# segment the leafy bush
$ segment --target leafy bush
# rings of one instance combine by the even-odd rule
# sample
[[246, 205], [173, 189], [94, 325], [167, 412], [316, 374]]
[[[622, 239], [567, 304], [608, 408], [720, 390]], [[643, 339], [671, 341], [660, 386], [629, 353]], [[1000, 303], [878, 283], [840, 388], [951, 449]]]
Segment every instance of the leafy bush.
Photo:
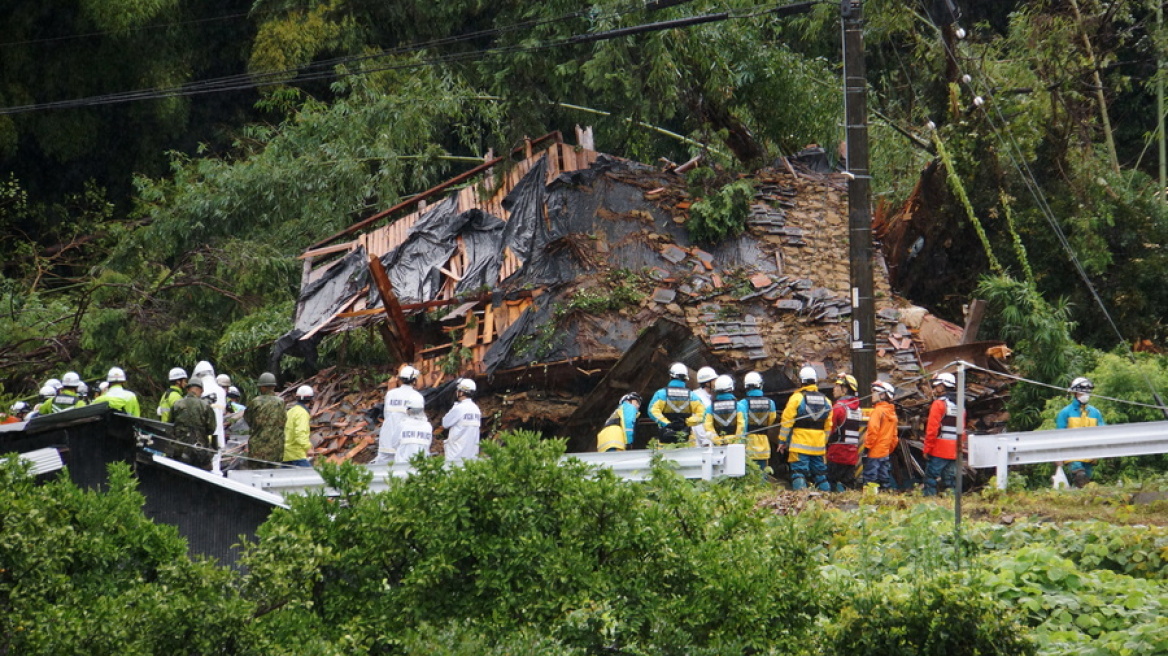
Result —
[[204, 562], [187, 559], [185, 542], [173, 527], [153, 523], [142, 515], [143, 497], [137, 491], [127, 465], [112, 465], [107, 492], [83, 491], [64, 478], [38, 486], [15, 459], [0, 462], [0, 653], [31, 655], [87, 654], [93, 655], [213, 653], [240, 637], [241, 619], [249, 615], [249, 605], [240, 598], [232, 585], [233, 573]]
[[753, 182], [747, 178], [729, 183], [716, 192], [710, 193], [704, 198], [693, 203], [690, 209], [690, 216], [685, 225], [692, 239], [698, 242], [715, 243], [727, 238], [740, 234], [745, 228], [750, 209], [750, 204], [754, 196]]
[[344, 493], [342, 504], [317, 496], [294, 500], [292, 512], [277, 515], [262, 528], [260, 541], [247, 554], [249, 593], [262, 607], [279, 608], [262, 619], [261, 629], [274, 637], [295, 626], [334, 641], [350, 635], [376, 653], [436, 618], [458, 618], [478, 625], [490, 641], [530, 629], [572, 648], [678, 655], [704, 649], [762, 650], [793, 643], [806, 632], [815, 613], [809, 544], [816, 536], [799, 532], [792, 520], [779, 530], [767, 530], [761, 515], [744, 496], [725, 485], [695, 486], [659, 465], [647, 484], [629, 483], [575, 461], [559, 464], [563, 442], [539, 440], [532, 434], [504, 434], [505, 448], [483, 445], [491, 459], [467, 462], [463, 468], [445, 469], [439, 459], [417, 461], [418, 472], [378, 495], [363, 491], [367, 473], [353, 468], [324, 470], [332, 486]]
[[920, 587], [882, 588], [861, 593], [830, 627], [826, 639], [825, 656], [885, 656], [891, 654], [906, 656], [928, 655], [961, 656], [1020, 656], [1038, 653], [1036, 646], [1023, 632], [1004, 606], [964, 585], [957, 578], [941, 578], [928, 581]]

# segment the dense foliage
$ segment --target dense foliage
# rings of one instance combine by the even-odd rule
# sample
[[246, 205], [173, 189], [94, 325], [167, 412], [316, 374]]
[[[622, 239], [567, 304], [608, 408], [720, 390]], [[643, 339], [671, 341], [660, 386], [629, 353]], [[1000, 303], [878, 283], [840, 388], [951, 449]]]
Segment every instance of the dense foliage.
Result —
[[[398, 480], [384, 493], [367, 492], [368, 472], [349, 466], [323, 472], [341, 496], [295, 498], [289, 511], [277, 511], [247, 548], [243, 572], [189, 559], [175, 530], [146, 521], [128, 468], [116, 465], [106, 492], [84, 491], [62, 480], [37, 485], [11, 460], [0, 471], [0, 651], [24, 654], [220, 653], [225, 654], [780, 654], [1083, 654], [1140, 656], [1163, 653], [1168, 634], [1164, 528], [1083, 522], [969, 522], [955, 535], [950, 510], [920, 497], [863, 497], [852, 511], [808, 506], [802, 514], [780, 516], [755, 501], [772, 493], [748, 481], [687, 482], [660, 465], [645, 483], [630, 483], [572, 461], [558, 463], [564, 445], [525, 434], [507, 434], [505, 446], [488, 446], [489, 458], [446, 470], [438, 458], [420, 462], [417, 476]], [[1018, 496], [987, 496], [1006, 512]]]

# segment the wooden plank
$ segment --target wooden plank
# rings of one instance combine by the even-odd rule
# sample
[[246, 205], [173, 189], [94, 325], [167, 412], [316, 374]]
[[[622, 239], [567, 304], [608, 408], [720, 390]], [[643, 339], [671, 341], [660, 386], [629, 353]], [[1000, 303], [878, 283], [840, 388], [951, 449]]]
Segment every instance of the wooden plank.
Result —
[[484, 310], [483, 324], [484, 326], [482, 337], [483, 344], [489, 344], [494, 340], [495, 330], [495, 314], [491, 305], [488, 303]]
[[476, 321], [468, 321], [464, 328], [461, 343], [462, 347], [467, 348], [473, 347], [478, 341], [480, 322]]
[[[344, 236], [352, 234], [390, 216], [401, 209], [414, 205], [482, 172], [505, 160], [509, 156], [501, 156], [477, 166], [442, 183], [395, 205], [389, 209], [379, 212], [340, 231], [312, 245], [310, 249], [320, 248]], [[563, 140], [559, 130], [544, 135], [535, 140], [526, 140], [523, 146], [517, 148], [512, 152], [519, 152], [522, 147], [526, 158], [530, 159], [532, 146], [554, 138], [554, 144]]]
[[298, 258], [304, 260], [309, 260], [321, 256], [352, 249], [355, 242], [346, 242], [325, 247], [307, 251], [301, 254]]
[[969, 344], [977, 341], [977, 337], [986, 307], [986, 301], [979, 299], [975, 299], [970, 303], [964, 329], [961, 337], [960, 344]]

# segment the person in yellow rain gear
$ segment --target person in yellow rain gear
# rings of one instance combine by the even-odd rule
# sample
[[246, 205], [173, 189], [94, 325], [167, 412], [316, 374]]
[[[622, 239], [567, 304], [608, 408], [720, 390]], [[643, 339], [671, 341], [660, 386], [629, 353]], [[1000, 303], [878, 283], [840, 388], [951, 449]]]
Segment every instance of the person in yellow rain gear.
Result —
[[719, 375], [714, 382], [714, 396], [705, 418], [704, 425], [706, 433], [711, 436], [713, 443], [718, 446], [741, 443], [745, 421], [740, 412], [738, 402], [733, 393], [733, 379], [728, 375]]
[[78, 389], [82, 382], [78, 374], [71, 371], [62, 376], [62, 386], [53, 397], [44, 401], [37, 410], [40, 415], [47, 415], [71, 409], [85, 406], [86, 402], [79, 394]]
[[125, 389], [126, 375], [120, 367], [112, 367], [107, 374], [107, 381], [109, 385], [105, 392], [94, 400], [94, 403], [107, 403], [110, 409], [136, 417], [140, 417], [140, 408], [137, 396], [131, 391]]
[[606, 422], [597, 439], [597, 452], [618, 451], [623, 451], [633, 444], [636, 420], [639, 414], [642, 399], [640, 395], [634, 392], [624, 395], [620, 400], [618, 406]]
[[776, 406], [773, 400], [764, 396], [762, 375], [757, 372], [749, 372], [744, 377], [745, 397], [738, 401], [739, 414], [743, 422], [742, 432], [745, 436], [746, 444], [746, 455], [761, 471], [765, 472], [772, 452], [767, 430], [775, 425], [777, 416]]
[[827, 433], [832, 429], [831, 403], [825, 395], [818, 391], [818, 374], [812, 366], [803, 366], [799, 374], [801, 387], [792, 394], [782, 414], [780, 434], [781, 449], [787, 450], [792, 478], [792, 490], [802, 490], [807, 488], [807, 477], [811, 478], [815, 486], [822, 491], [830, 491], [825, 458]]
[[185, 370], [180, 367], [174, 367], [169, 371], [168, 376], [170, 384], [169, 388], [163, 394], [158, 404], [157, 411], [161, 421], [171, 423], [171, 410], [175, 402], [183, 397], [187, 379], [187, 374]]
[[[1090, 378], [1078, 377], [1072, 381], [1069, 391], [1073, 397], [1072, 401], [1060, 411], [1056, 417], [1056, 429], [1066, 429], [1100, 426], [1106, 425], [1102, 413], [1088, 402], [1094, 386]], [[1083, 487], [1092, 479], [1095, 460], [1067, 461], [1066, 471], [1071, 484], [1079, 488]], [[1063, 462], [1055, 463], [1061, 466]]]
[[703, 423], [706, 411], [699, 397], [688, 388], [688, 368], [682, 363], [678, 362], [671, 365], [669, 370], [670, 380], [667, 386], [657, 391], [650, 401], [649, 413], [659, 426], [659, 441], [663, 443], [689, 442], [696, 445], [696, 439], [690, 432], [691, 427]]

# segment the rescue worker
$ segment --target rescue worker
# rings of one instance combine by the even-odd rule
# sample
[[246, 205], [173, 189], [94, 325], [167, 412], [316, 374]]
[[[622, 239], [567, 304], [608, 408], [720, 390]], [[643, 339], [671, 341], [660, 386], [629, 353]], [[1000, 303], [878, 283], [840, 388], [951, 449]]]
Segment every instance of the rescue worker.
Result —
[[[224, 417], [226, 405], [226, 390], [217, 383], [213, 367], [208, 361], [199, 361], [192, 372], [192, 378], [202, 378], [203, 398], [209, 401], [215, 414], [216, 424], [216, 448], [222, 449], [225, 444], [225, 436]], [[215, 458], [217, 465], [219, 456]]]
[[710, 436], [714, 444], [718, 446], [741, 443], [743, 436], [743, 430], [746, 421], [740, 414], [738, 399], [733, 395], [734, 380], [728, 375], [720, 375], [715, 379], [713, 400], [705, 416], [704, 425], [706, 433]]
[[825, 395], [819, 392], [817, 387], [818, 375], [812, 366], [803, 366], [799, 373], [801, 387], [792, 394], [782, 414], [780, 434], [781, 447], [788, 451], [788, 460], [791, 470], [793, 490], [802, 490], [807, 488], [807, 478], [811, 478], [815, 486], [822, 491], [830, 491], [826, 473], [825, 455], [827, 434], [832, 428], [831, 404]]
[[877, 484], [883, 489], [891, 489], [894, 483], [891, 473], [891, 454], [898, 444], [898, 418], [892, 401], [895, 395], [895, 388], [890, 383], [878, 380], [873, 383], [872, 392], [875, 403], [870, 415], [865, 441], [866, 452], [863, 476], [865, 484]]
[[174, 367], [168, 372], [169, 387], [162, 396], [158, 404], [157, 412], [161, 421], [171, 423], [171, 409], [174, 403], [183, 397], [188, 377], [186, 371], [179, 367]]
[[39, 393], [40, 398], [33, 409], [26, 416], [25, 420], [29, 421], [41, 414], [39, 410], [40, 406], [46, 401], [50, 401], [55, 397], [57, 392], [56, 388], [46, 383], [45, 385], [40, 388]]
[[[1073, 397], [1071, 402], [1059, 412], [1056, 418], [1056, 429], [1068, 429], [1106, 425], [1102, 413], [1088, 402], [1094, 386], [1090, 378], [1078, 377], [1073, 380], [1068, 390]], [[1067, 461], [1065, 471], [1072, 485], [1079, 488], [1083, 487], [1092, 479], [1095, 460]], [[1057, 461], [1056, 465], [1060, 466], [1065, 464]]]
[[38, 410], [38, 414], [45, 415], [85, 406], [86, 402], [81, 398], [77, 390], [81, 383], [79, 375], [74, 372], [67, 372], [62, 379], [62, 386], [51, 399], [43, 401]]
[[260, 394], [251, 400], [243, 416], [250, 430], [248, 445], [249, 460], [245, 464], [245, 469], [261, 469], [276, 466], [272, 463], [282, 462], [284, 458], [285, 427], [287, 422], [287, 415], [284, 402], [273, 393], [277, 383], [274, 374], [265, 372], [258, 377], [257, 385]]
[[54, 395], [58, 391], [63, 387], [62, 380], [55, 378], [50, 378], [42, 385], [42, 389], [47, 386], [52, 387], [54, 391]]
[[[712, 367], [704, 366], [699, 369], [696, 375], [698, 386], [694, 393], [702, 403], [706, 413], [709, 413], [713, 398], [713, 388], [715, 380], [718, 376]], [[698, 446], [709, 446], [713, 444], [712, 437], [706, 434], [705, 422], [693, 426], [693, 432]]]
[[77, 392], [80, 398], [88, 403], [89, 397], [89, 388], [87, 384], [83, 381], [81, 381], [77, 388]]
[[23, 401], [17, 401], [11, 406], [9, 414], [0, 423], [4, 424], [19, 423], [25, 421], [27, 416], [31, 410], [29, 404]]
[[226, 374], [218, 374], [216, 377], [216, 383], [225, 390], [232, 386], [232, 382], [230, 377]]
[[414, 386], [420, 373], [417, 369], [409, 365], [403, 365], [398, 372], [398, 386], [388, 391], [386, 395], [383, 409], [384, 417], [379, 437], [378, 454], [371, 464], [376, 465], [394, 463], [396, 454], [397, 442], [400, 438], [401, 425], [406, 416], [408, 401], [415, 400], [424, 408], [424, 399]]
[[744, 421], [742, 433], [746, 436], [746, 457], [752, 461], [765, 473], [772, 451], [768, 433], [769, 429], [776, 424], [777, 409], [773, 400], [764, 396], [762, 375], [757, 372], [748, 372], [744, 377], [745, 397], [738, 402], [740, 421]]
[[858, 384], [854, 376], [841, 372], [836, 378], [833, 393], [836, 400], [832, 409], [833, 429], [829, 436], [826, 452], [827, 474], [830, 487], [833, 491], [842, 492], [856, 487], [856, 470], [859, 463], [860, 434], [866, 422], [857, 394]]
[[201, 468], [209, 468], [212, 462], [214, 450], [212, 441], [215, 423], [213, 410], [201, 398], [204, 392], [201, 379], [195, 378], [186, 382], [186, 395], [174, 402], [170, 408], [170, 417], [174, 426], [173, 433], [176, 440], [181, 443], [175, 450], [175, 458]]
[[283, 460], [284, 464], [299, 467], [312, 467], [306, 456], [311, 446], [310, 412], [307, 407], [314, 397], [314, 391], [311, 386], [303, 385], [296, 390], [296, 401], [287, 411], [285, 428]]
[[124, 371], [120, 368], [115, 366], [110, 369], [107, 374], [107, 381], [109, 385], [105, 392], [94, 400], [94, 403], [107, 403], [112, 410], [120, 412], [136, 417], [140, 416], [139, 402], [136, 395], [131, 391], [125, 389], [126, 376]]
[[635, 433], [635, 426], [640, 410], [642, 398], [638, 393], [632, 392], [621, 397], [618, 406], [607, 420], [604, 427], [598, 435], [597, 452], [624, 451], [633, 444]]
[[690, 428], [704, 422], [706, 411], [699, 397], [688, 389], [687, 383], [689, 376], [687, 367], [681, 362], [671, 364], [669, 371], [670, 380], [666, 387], [658, 390], [651, 399], [649, 406], [649, 413], [659, 427], [659, 442], [666, 443], [690, 442], [696, 445], [696, 437], [690, 436]]
[[445, 451], [446, 462], [460, 463], [464, 460], [478, 458], [481, 424], [481, 411], [472, 399], [478, 388], [472, 379], [464, 378], [458, 381], [455, 388], [456, 402], [442, 419], [442, 427], [446, 430]]
[[243, 412], [247, 407], [240, 403], [241, 397], [241, 392], [237, 387], [231, 386], [227, 390], [227, 405], [226, 410], [229, 414], [233, 414]]
[[955, 483], [959, 428], [957, 424], [958, 418], [958, 409], [956, 401], [956, 380], [952, 373], [938, 373], [931, 381], [933, 393], [936, 398], [930, 407], [926, 428], [924, 444], [924, 454], [926, 461], [924, 486], [923, 493], [927, 496], [935, 496], [940, 488], [953, 488]]
[[399, 437], [396, 450], [396, 459], [400, 462], [407, 462], [419, 452], [424, 457], [429, 457], [429, 451], [432, 440], [432, 428], [426, 417], [424, 409], [424, 401], [420, 394], [407, 399], [405, 404], [406, 408], [405, 417], [401, 420]]

